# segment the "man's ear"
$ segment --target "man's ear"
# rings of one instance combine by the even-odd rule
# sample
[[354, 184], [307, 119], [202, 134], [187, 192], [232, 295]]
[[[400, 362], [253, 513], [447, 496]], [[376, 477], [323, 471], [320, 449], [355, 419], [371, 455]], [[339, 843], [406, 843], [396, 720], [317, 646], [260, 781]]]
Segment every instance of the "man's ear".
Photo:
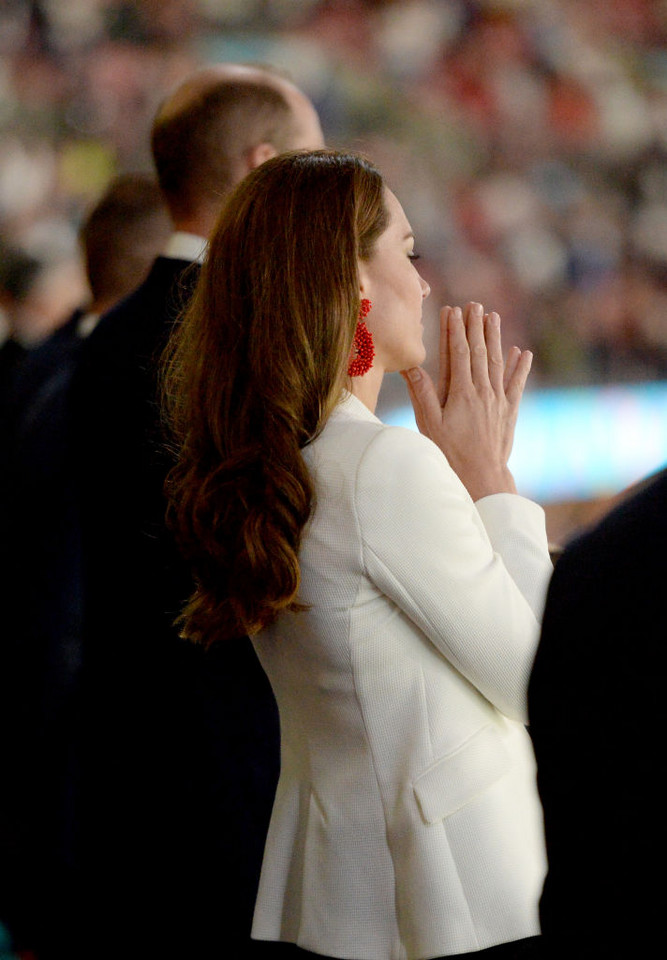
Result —
[[263, 142], [253, 147], [249, 148], [245, 155], [246, 163], [249, 171], [253, 170], [269, 159], [277, 155], [278, 152], [274, 145], [268, 142]]

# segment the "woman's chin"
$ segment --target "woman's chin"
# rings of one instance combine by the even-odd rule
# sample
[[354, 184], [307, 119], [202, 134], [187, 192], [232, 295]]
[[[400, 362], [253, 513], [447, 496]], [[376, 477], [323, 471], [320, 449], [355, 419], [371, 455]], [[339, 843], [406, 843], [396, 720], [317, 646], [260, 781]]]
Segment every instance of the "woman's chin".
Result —
[[389, 373], [400, 372], [400, 371], [423, 365], [426, 358], [426, 349], [423, 343], [418, 344], [411, 349], [405, 349], [400, 357], [392, 361], [391, 365], [386, 366], [384, 372]]
[[424, 362], [426, 358], [426, 349], [423, 343], [421, 343], [419, 348], [415, 352], [414, 356], [411, 363], [407, 366], [401, 369], [408, 369], [411, 367], [421, 366]]

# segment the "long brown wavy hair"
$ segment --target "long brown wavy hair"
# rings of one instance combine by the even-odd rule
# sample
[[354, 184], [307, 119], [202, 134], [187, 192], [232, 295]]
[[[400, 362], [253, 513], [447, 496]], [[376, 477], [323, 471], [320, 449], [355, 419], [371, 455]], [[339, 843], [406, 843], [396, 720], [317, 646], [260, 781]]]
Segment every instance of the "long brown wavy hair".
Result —
[[340, 397], [360, 305], [358, 259], [367, 259], [387, 223], [382, 176], [360, 156], [329, 151], [287, 153], [263, 163], [237, 187], [219, 217], [192, 303], [170, 340], [163, 370], [165, 408], [178, 459], [167, 480], [169, 520], [194, 573], [196, 588], [180, 618], [183, 636], [208, 646], [215, 640], [252, 634], [271, 623], [282, 609], [299, 610], [299, 547], [303, 531], [314, 505], [314, 489], [301, 450], [318, 435]]

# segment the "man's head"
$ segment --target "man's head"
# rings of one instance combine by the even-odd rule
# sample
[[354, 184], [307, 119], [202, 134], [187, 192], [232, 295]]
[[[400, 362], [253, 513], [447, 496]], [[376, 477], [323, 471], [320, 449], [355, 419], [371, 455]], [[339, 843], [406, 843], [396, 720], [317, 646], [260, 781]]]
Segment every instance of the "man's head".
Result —
[[121, 175], [114, 179], [82, 223], [79, 236], [92, 296], [91, 311], [103, 312], [135, 288], [145, 277], [154, 259], [166, 243], [171, 231], [169, 218], [160, 189], [154, 178], [143, 173]]
[[271, 69], [237, 64], [221, 64], [201, 69], [180, 85], [163, 103], [156, 116], [152, 131], [152, 150], [159, 181], [175, 224], [178, 228], [208, 236], [226, 196], [245, 175], [271, 157], [286, 150], [319, 148], [323, 146], [323, 136], [317, 114], [311, 102], [293, 83]]

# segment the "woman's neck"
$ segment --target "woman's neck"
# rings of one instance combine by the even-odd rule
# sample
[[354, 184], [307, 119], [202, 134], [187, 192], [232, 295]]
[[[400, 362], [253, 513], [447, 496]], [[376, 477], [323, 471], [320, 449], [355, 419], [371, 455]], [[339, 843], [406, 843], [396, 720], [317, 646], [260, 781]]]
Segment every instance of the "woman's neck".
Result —
[[368, 372], [361, 377], [354, 377], [349, 379], [349, 391], [355, 396], [373, 413], [375, 413], [379, 394], [383, 379], [384, 372], [377, 367], [372, 367]]

